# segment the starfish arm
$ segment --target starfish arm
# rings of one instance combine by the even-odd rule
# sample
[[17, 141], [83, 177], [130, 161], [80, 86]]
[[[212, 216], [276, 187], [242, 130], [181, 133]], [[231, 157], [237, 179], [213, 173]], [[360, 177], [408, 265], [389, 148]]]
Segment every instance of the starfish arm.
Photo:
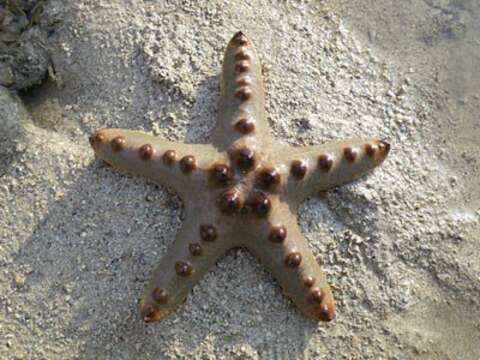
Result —
[[175, 240], [154, 271], [141, 299], [139, 309], [144, 321], [151, 322], [160, 320], [175, 310], [179, 305], [183, 303], [193, 287], [204, 275], [225, 253], [228, 247], [221, 229], [215, 227], [204, 212], [197, 211], [187, 215], [187, 219], [178, 233]]
[[105, 161], [113, 167], [136, 175], [140, 175], [155, 182], [172, 187], [183, 199], [193, 185], [204, 181], [205, 175], [204, 169], [208, 168], [213, 160], [217, 157], [217, 152], [212, 146], [200, 144], [184, 144], [167, 141], [141, 132], [121, 129], [103, 129], [98, 131], [90, 137], [90, 142], [97, 157]]
[[292, 213], [287, 203], [282, 203], [274, 207], [268, 221], [264, 223], [247, 244], [249, 249], [271, 272], [283, 290], [283, 293], [291, 299], [305, 315], [315, 320], [330, 321], [335, 317], [335, 304], [333, 296], [325, 275], [315, 258], [306, 240], [301, 233], [296, 220], [296, 216]]
[[284, 192], [287, 198], [297, 205], [313, 194], [330, 189], [353, 180], [372, 170], [383, 162], [388, 154], [390, 147], [389, 143], [376, 139], [370, 138], [368, 139], [355, 139], [316, 146], [289, 149], [280, 155], [282, 165], [277, 167], [282, 168], [285, 174]]
[[220, 96], [218, 110], [217, 123], [212, 142], [220, 149], [224, 149], [243, 136], [263, 138], [267, 136], [269, 132], [267, 126], [265, 111], [263, 81], [260, 60], [256, 53], [252, 42], [241, 32], [237, 32], [228, 44], [225, 54], [220, 83]]

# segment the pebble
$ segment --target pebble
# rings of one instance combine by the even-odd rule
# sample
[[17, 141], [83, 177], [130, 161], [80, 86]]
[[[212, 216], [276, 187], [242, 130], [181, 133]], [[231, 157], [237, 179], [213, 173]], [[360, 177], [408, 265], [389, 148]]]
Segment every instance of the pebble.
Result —
[[14, 274], [14, 283], [16, 287], [21, 288], [25, 285], [26, 278], [25, 277], [23, 274], [17, 272], [15, 273]]

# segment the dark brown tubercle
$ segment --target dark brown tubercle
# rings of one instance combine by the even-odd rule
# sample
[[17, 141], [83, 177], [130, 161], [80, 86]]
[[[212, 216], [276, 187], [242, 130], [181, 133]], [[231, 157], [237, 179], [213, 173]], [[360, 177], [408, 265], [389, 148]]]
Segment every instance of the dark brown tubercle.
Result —
[[250, 86], [252, 83], [252, 81], [250, 77], [248, 76], [240, 76], [236, 78], [236, 81], [237, 85], [242, 86]]
[[99, 131], [98, 131], [92, 135], [89, 139], [90, 145], [94, 148], [99, 144], [104, 142], [105, 140], [105, 135]]
[[153, 321], [155, 320], [156, 312], [154, 308], [150, 305], [145, 305], [141, 307], [140, 311], [144, 321], [148, 323]]
[[235, 95], [237, 98], [243, 101], [249, 100], [252, 96], [252, 91], [250, 88], [246, 87], [240, 87], [240, 88], [236, 90]]
[[234, 126], [236, 130], [242, 134], [246, 135], [251, 133], [255, 131], [255, 126], [254, 122], [246, 118], [242, 118], [236, 122]]
[[235, 65], [235, 72], [239, 74], [246, 72], [249, 70], [250, 66], [249, 62], [246, 60], [239, 60]]
[[164, 165], [170, 166], [174, 164], [176, 160], [176, 151], [174, 150], [168, 150], [163, 154], [162, 159]]
[[328, 172], [332, 167], [333, 165], [333, 156], [330, 154], [323, 154], [319, 156], [318, 161], [318, 165], [322, 171]]
[[311, 293], [310, 298], [313, 303], [321, 303], [324, 297], [324, 295], [322, 291], [318, 288], [314, 288]]
[[224, 164], [215, 164], [210, 170], [210, 180], [219, 185], [227, 185], [231, 183], [233, 179], [233, 173], [232, 169], [228, 166]]
[[154, 151], [153, 147], [149, 144], [145, 144], [140, 147], [139, 150], [140, 157], [144, 160], [149, 160], [153, 157]]
[[257, 180], [260, 187], [265, 190], [272, 190], [276, 188], [279, 184], [280, 182], [280, 175], [276, 169], [274, 168], [267, 168], [262, 170], [258, 173], [258, 175]]
[[291, 166], [290, 170], [293, 177], [297, 180], [302, 180], [305, 176], [307, 171], [307, 167], [305, 163], [303, 161], [299, 160], [293, 160], [291, 164]]
[[117, 136], [111, 140], [111, 144], [113, 151], [117, 152], [122, 150], [125, 149], [126, 143], [125, 137], [121, 136]]
[[291, 252], [286, 256], [285, 261], [286, 266], [290, 268], [295, 268], [299, 266], [301, 262], [302, 258], [301, 254], [298, 252]]
[[333, 320], [335, 316], [335, 312], [333, 307], [330, 307], [326, 304], [321, 304], [320, 307], [318, 315], [319, 319], [323, 321], [329, 321]]
[[236, 61], [245, 60], [250, 60], [250, 56], [246, 47], [240, 47], [236, 52], [234, 57]]
[[269, 240], [274, 243], [280, 243], [284, 241], [287, 235], [287, 230], [284, 225], [280, 225], [278, 226], [273, 226], [271, 230], [269, 236]]
[[169, 296], [167, 290], [160, 288], [155, 288], [152, 292], [152, 297], [154, 301], [158, 303], [163, 304], [167, 303]]
[[379, 141], [378, 144], [378, 149], [383, 153], [388, 154], [390, 150], [390, 144], [385, 141]]
[[210, 225], [201, 225], [200, 228], [200, 236], [203, 241], [210, 242], [216, 240], [218, 235], [216, 230], [214, 226]]
[[228, 191], [220, 196], [219, 203], [220, 208], [223, 213], [228, 214], [232, 214], [236, 212], [241, 209], [243, 204], [239, 195], [238, 192], [232, 191]]
[[183, 173], [188, 174], [195, 170], [197, 167], [196, 161], [195, 157], [191, 155], [186, 155], [188, 156], [184, 156], [180, 161], [180, 168]]
[[236, 163], [239, 168], [245, 171], [251, 170], [254, 167], [255, 163], [255, 152], [247, 148], [243, 148], [239, 150], [238, 151], [236, 155]]
[[306, 276], [308, 277], [305, 277], [304, 281], [304, 285], [309, 288], [313, 286], [316, 280], [315, 278], [311, 276]]
[[267, 216], [270, 212], [271, 208], [271, 202], [267, 195], [261, 194], [257, 194], [254, 198], [251, 204], [251, 207], [254, 214], [255, 214], [259, 217], [263, 217]]
[[347, 147], [345, 148], [344, 149], [344, 155], [347, 161], [351, 163], [355, 162], [358, 156], [358, 149], [351, 147]]
[[378, 149], [378, 145], [374, 144], [366, 144], [365, 147], [366, 154], [370, 157], [374, 157], [376, 152]]
[[188, 276], [193, 272], [193, 268], [190, 262], [177, 261], [175, 264], [175, 269], [176, 273], [180, 276]]
[[194, 256], [200, 256], [203, 252], [202, 246], [198, 243], [190, 243], [189, 245], [189, 249], [190, 253]]

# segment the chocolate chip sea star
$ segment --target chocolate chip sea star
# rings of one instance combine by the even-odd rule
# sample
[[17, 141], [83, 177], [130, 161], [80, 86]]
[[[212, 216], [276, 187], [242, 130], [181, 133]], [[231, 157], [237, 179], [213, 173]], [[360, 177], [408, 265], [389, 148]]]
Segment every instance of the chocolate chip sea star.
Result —
[[237, 32], [230, 41], [226, 50], [223, 65], [217, 123], [211, 144], [187, 144], [171, 142], [140, 132], [121, 129], [102, 129], [90, 136], [90, 142], [97, 156], [115, 168], [142, 176], [170, 187], [178, 193], [183, 201], [185, 210], [185, 220], [173, 243], [154, 272], [140, 302], [140, 313], [146, 322], [161, 320], [183, 302], [191, 289], [228, 249], [235, 247], [246, 247], [270, 270], [287, 296], [291, 298], [304, 314], [316, 320], [331, 321], [335, 315], [335, 302], [326, 278], [298, 226], [296, 213], [299, 206], [306, 198], [320, 191], [324, 191], [357, 178], [382, 163], [389, 151], [389, 143], [376, 139], [355, 139], [315, 146], [291, 147], [278, 143], [270, 136], [265, 111], [263, 82], [260, 63], [251, 41], [241, 32]]

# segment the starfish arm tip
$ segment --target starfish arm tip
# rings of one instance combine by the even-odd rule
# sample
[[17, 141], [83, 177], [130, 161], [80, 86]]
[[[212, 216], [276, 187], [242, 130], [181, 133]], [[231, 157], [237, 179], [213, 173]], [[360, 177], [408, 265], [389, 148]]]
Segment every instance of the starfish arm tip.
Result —
[[146, 300], [142, 299], [139, 306], [139, 310], [141, 318], [147, 323], [150, 323], [162, 320], [174, 311], [174, 309], [158, 309], [153, 301]]

